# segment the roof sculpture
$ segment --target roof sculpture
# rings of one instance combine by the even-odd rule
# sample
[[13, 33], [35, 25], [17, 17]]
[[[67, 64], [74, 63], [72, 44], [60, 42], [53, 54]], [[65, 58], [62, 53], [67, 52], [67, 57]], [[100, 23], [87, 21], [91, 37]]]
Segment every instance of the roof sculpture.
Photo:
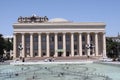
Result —
[[[43, 22], [49, 22], [49, 23], [61, 23], [61, 22], [66, 23], [66, 22], [71, 22], [63, 18], [53, 18], [53, 19], [50, 19], [50, 20], [47, 18], [47, 16], [41, 17], [41, 16], [36, 16], [36, 15], [34, 15], [29, 17], [22, 17], [22, 16], [18, 17], [18, 23], [43, 23]], [[48, 20], [49, 20], [49, 21]]]
[[20, 16], [18, 19], [18, 22], [21, 23], [38, 23], [47, 22], [48, 20], [47, 16], [42, 17], [34, 15], [29, 17], [24, 17]]

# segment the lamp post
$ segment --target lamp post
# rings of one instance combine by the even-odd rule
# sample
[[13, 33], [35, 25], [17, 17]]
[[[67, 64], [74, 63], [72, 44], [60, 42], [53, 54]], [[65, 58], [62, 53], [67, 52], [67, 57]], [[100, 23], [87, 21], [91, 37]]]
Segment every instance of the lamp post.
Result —
[[[91, 44], [86, 44], [86, 49], [89, 50], [87, 49], [92, 49], [93, 51], [92, 50], [93, 54], [95, 51], [94, 50], [95, 46]], [[89, 54], [87, 54], [88, 59], [89, 58]]]
[[[87, 51], [90, 49], [90, 44], [86, 44], [86, 47]], [[87, 54], [87, 58], [89, 58], [89, 56], [88, 51]]]
[[22, 52], [23, 46], [22, 48], [22, 44], [21, 42], [18, 46], [18, 48], [20, 51], [20, 59], [22, 59]]

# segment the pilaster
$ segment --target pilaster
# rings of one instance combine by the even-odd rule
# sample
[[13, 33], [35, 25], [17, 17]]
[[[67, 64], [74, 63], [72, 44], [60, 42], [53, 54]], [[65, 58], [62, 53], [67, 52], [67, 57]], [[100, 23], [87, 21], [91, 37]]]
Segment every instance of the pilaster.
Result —
[[38, 33], [38, 56], [41, 57], [41, 33]]
[[55, 33], [55, 57], [58, 57], [58, 51], [57, 53], [58, 47], [58, 40], [57, 36], [58, 38], [57, 33]]
[[82, 34], [83, 33], [79, 33], [79, 55], [82, 56], [82, 36], [81, 38]]
[[74, 56], [74, 33], [71, 33], [71, 56]]
[[30, 56], [33, 57], [33, 33], [30, 33]]

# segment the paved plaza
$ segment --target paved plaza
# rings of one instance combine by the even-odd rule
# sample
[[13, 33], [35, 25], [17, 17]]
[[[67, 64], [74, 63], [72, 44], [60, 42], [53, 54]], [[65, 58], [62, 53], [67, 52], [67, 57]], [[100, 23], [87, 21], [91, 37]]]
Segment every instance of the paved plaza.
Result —
[[[85, 63], [78, 63], [80, 64], [73, 63], [71, 64], [67, 63], [61, 64], [55, 63], [57, 64], [43, 64], [37, 65], [39, 64], [33, 65], [15, 65], [17, 66], [13, 65], [7, 65], [3, 66], [5, 65], [0, 66], [0, 79], [3, 80], [49, 80], [47, 79], [52, 80], [120, 80], [118, 79], [120, 78], [116, 77], [112, 79], [110, 72], [109, 73], [110, 68], [115, 68], [114, 74], [115, 73], [117, 74], [120, 69], [120, 68], [99, 64], [87, 63], [87, 62]], [[101, 68], [101, 69], [98, 68], [102, 67]], [[46, 63], [48, 63], [47, 61]]]

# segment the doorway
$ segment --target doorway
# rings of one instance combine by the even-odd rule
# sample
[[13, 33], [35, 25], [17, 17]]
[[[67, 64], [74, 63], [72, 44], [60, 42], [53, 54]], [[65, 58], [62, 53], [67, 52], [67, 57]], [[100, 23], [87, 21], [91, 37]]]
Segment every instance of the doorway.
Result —
[[58, 57], [61, 57], [63, 53], [64, 52], [58, 52]]
[[53, 57], [54, 56], [54, 52], [51, 51], [50, 53], [50, 57]]
[[70, 57], [70, 52], [68, 50], [66, 53], [67, 58], [69, 55]]

